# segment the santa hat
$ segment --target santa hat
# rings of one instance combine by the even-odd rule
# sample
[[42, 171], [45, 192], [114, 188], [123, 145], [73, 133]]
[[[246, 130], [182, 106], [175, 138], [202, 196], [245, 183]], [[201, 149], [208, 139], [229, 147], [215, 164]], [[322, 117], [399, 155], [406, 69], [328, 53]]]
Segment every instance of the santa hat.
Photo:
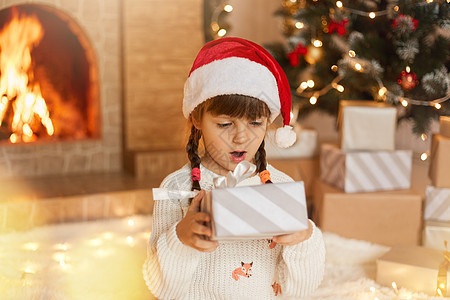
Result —
[[198, 105], [207, 100], [218, 95], [237, 94], [254, 97], [266, 103], [271, 112], [270, 123], [281, 113], [283, 120], [284, 127], [277, 129], [276, 136], [277, 145], [284, 148], [291, 146], [295, 141], [296, 135], [290, 126], [291, 96], [290, 88], [286, 75], [280, 66], [270, 54], [262, 47], [245, 39], [230, 37], [212, 41], [206, 44], [199, 52], [194, 62], [184, 87], [183, 114], [187, 119], [190, 114]]

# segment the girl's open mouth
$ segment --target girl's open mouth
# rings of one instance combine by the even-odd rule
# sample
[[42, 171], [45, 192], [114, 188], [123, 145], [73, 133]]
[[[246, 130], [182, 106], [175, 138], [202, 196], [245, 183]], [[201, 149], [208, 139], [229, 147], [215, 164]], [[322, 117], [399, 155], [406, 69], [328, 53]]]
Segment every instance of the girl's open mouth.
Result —
[[246, 152], [247, 151], [232, 151], [234, 152], [230, 152], [231, 160], [234, 162], [240, 162], [244, 160], [245, 160]]

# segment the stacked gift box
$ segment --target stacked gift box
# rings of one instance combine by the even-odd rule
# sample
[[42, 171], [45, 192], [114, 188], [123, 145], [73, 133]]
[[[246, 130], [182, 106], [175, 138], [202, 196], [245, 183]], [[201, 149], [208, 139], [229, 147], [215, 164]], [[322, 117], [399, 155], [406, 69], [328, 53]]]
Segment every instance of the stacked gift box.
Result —
[[432, 296], [450, 296], [450, 253], [447, 248], [447, 242], [450, 242], [450, 123], [450, 117], [440, 117], [440, 132], [433, 135], [431, 149], [429, 174], [432, 184], [426, 187], [424, 209], [423, 214], [424, 224], [422, 246], [396, 246], [377, 260], [377, 282], [384, 285], [389, 285], [395, 282], [399, 287], [403, 287], [416, 292], [422, 292]]
[[450, 241], [450, 116], [440, 117], [440, 132], [433, 135], [431, 149], [429, 174], [431, 181], [431, 185], [426, 187], [426, 194], [424, 212], [424, 221], [423, 242], [424, 246], [441, 250], [445, 250], [444, 244], [444, 240]]
[[322, 144], [320, 154], [320, 179], [315, 186], [314, 197], [314, 211], [313, 218], [324, 231], [332, 232], [345, 237], [367, 240], [373, 242], [390, 246], [397, 245], [416, 245], [420, 243], [422, 223], [422, 197], [411, 190], [412, 151], [395, 149], [395, 134], [397, 118], [397, 112], [396, 108], [385, 103], [379, 103], [371, 101], [340, 101], [338, 123], [340, 134], [340, 145]]

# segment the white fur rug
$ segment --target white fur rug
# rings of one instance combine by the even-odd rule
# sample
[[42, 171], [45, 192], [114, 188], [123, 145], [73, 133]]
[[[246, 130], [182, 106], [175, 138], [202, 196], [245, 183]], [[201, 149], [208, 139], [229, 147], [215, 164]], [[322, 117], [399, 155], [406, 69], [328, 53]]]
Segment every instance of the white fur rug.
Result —
[[[150, 234], [151, 216], [134, 216], [129, 218], [57, 225], [38, 228], [30, 231], [0, 235], [0, 300], [22, 300], [107, 299], [134, 300], [153, 299], [143, 282], [141, 269], [146, 253], [146, 244]], [[383, 287], [374, 282], [376, 268], [375, 259], [385, 253], [390, 248], [361, 241], [346, 239], [333, 234], [324, 233], [327, 250], [326, 274], [323, 283], [315, 293], [306, 299], [310, 300], [325, 299], [333, 300], [346, 299], [370, 300], [405, 299], [442, 299], [415, 293], [402, 289], [397, 293], [390, 287]]]

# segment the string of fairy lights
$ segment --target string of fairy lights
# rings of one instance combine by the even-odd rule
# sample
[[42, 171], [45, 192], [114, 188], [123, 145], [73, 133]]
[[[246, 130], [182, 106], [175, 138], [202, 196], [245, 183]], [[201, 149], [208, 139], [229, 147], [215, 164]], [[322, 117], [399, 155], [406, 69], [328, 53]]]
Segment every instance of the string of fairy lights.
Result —
[[[375, 75], [374, 78], [376, 80], [378, 87], [378, 96], [376, 100], [382, 101], [386, 100], [387, 95], [395, 104], [399, 103], [404, 107], [411, 105], [431, 106], [441, 110], [442, 104], [450, 99], [450, 87], [445, 96], [427, 101], [415, 99], [398, 95], [388, 89], [383, 83], [380, 77]], [[332, 89], [342, 92], [345, 90], [345, 86], [338, 84], [344, 77], [341, 75], [337, 75], [330, 83], [319, 90], [307, 91], [315, 86], [314, 80], [302, 81], [295, 92], [299, 95], [308, 98], [311, 105], [315, 105], [317, 102], [319, 97], [326, 94]], [[387, 15], [390, 11], [386, 10], [367, 12], [345, 7], [342, 1], [336, 1], [336, 9], [344, 9], [353, 14], [373, 19], [379, 16]], [[364, 73], [370, 67], [366, 61], [357, 58], [357, 53], [353, 50], [348, 50], [348, 63], [356, 72]], [[316, 39], [312, 41], [312, 45], [317, 48], [321, 48], [323, 44], [320, 40]], [[296, 28], [301, 29], [305, 26], [300, 22], [296, 22]], [[427, 0], [423, 3], [419, 3], [419, 5], [433, 3], [435, 0]], [[331, 68], [332, 71], [337, 72], [338, 70], [338, 66], [334, 64]], [[410, 66], [406, 66], [405, 71], [408, 75], [411, 71]], [[396, 12], [399, 10], [399, 6], [394, 6], [392, 11]], [[289, 0], [292, 2], [296, 2], [298, 0]], [[407, 80], [414, 80], [411, 78], [407, 78]], [[449, 4], [450, 0], [446, 0]], [[423, 134], [421, 139], [424, 139]]]
[[[379, 76], [374, 77], [378, 85], [378, 100], [381, 101], [385, 100], [387, 96], [394, 101], [394, 104], [399, 103], [405, 107], [412, 105], [433, 106], [437, 109], [442, 108], [442, 103], [450, 99], [450, 89], [445, 96], [427, 101], [414, 99], [408, 97], [397, 95], [386, 87]], [[319, 90], [311, 91], [307, 90], [313, 88], [315, 84], [313, 80], [301, 82], [296, 91], [298, 95], [309, 98], [309, 102], [313, 105], [317, 103], [319, 97], [328, 93], [332, 88], [340, 92], [344, 92], [345, 87], [338, 83], [343, 79], [343, 75], [337, 75], [330, 83]], [[227, 3], [227, 1], [222, 1], [214, 10], [211, 16], [210, 26], [215, 35], [214, 39], [223, 37], [227, 34], [227, 30], [219, 25], [219, 15], [224, 12], [229, 13], [233, 11], [233, 6]], [[367, 12], [355, 9], [344, 7], [343, 1], [336, 1], [336, 8], [340, 9], [344, 9], [353, 14], [373, 19], [379, 16], [383, 16], [389, 13], [387, 9], [383, 10]], [[363, 73], [370, 67], [366, 62], [357, 58], [357, 53], [353, 50], [349, 50], [348, 55], [348, 61], [355, 71]], [[322, 40], [316, 39], [311, 42], [314, 47], [319, 48], [323, 46]], [[294, 26], [298, 29], [304, 28], [303, 22], [296, 22]], [[338, 65], [334, 65], [330, 68], [335, 72], [338, 71]], [[394, 6], [392, 11], [396, 12], [399, 10], [399, 6]], [[410, 67], [406, 65], [405, 69], [406, 73], [410, 73]], [[423, 3], [433, 3], [435, 0], [427, 0]], [[297, 2], [297, 0], [290, 0], [292, 3]], [[450, 0], [446, 0], [449, 4]]]
[[227, 1], [221, 1], [215, 8], [212, 13], [211, 16], [210, 27], [214, 34], [213, 38], [215, 39], [223, 37], [227, 34], [227, 30], [220, 25], [219, 20], [219, 16], [223, 13], [231, 13], [233, 10], [233, 6], [227, 3]]

